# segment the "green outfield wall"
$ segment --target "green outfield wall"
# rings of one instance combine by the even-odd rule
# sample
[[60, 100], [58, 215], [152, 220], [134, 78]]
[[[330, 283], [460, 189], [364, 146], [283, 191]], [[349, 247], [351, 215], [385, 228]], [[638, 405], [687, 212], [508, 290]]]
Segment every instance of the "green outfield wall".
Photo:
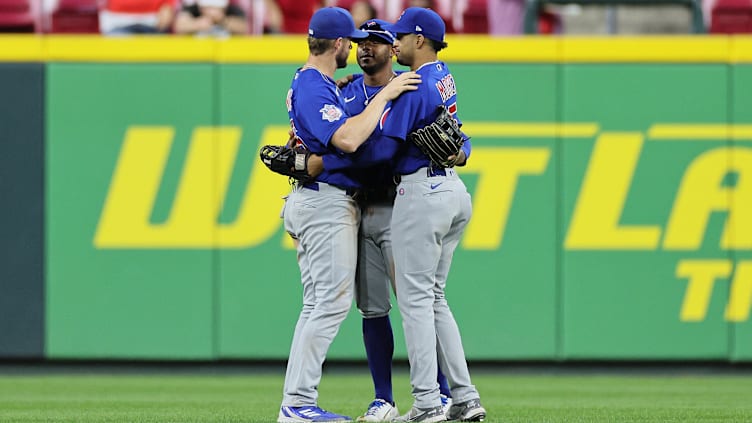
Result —
[[[752, 360], [752, 38], [728, 37], [637, 39], [459, 38], [450, 39], [446, 57], [457, 81], [459, 111], [474, 145], [469, 165], [458, 170], [473, 196], [474, 214], [455, 256], [446, 290], [470, 360]], [[54, 359], [285, 359], [302, 299], [295, 253], [278, 217], [289, 182], [263, 168], [256, 155], [260, 145], [285, 141], [288, 127], [284, 99], [294, 69], [306, 59], [299, 39], [176, 40], [116, 40], [70, 37], [42, 39], [0, 37], [0, 72], [21, 62], [44, 64], [44, 113], [35, 115], [44, 129], [44, 162], [35, 167], [44, 174], [44, 222], [22, 221], [17, 225], [44, 228], [44, 249], [43, 326], [32, 331], [43, 340], [45, 356]], [[359, 316], [354, 307], [331, 348], [329, 359], [364, 359]], [[407, 357], [395, 302], [394, 323], [398, 357]], [[352, 63], [340, 75], [358, 70]], [[15, 248], [3, 239], [3, 249]]]

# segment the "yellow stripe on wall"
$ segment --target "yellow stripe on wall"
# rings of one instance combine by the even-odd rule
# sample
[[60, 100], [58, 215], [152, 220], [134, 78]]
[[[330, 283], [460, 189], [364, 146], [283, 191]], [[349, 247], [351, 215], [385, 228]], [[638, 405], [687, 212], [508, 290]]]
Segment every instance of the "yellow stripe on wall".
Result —
[[730, 36], [679, 36], [649, 37], [624, 37], [616, 36], [609, 38], [563, 38], [561, 62], [704, 62], [715, 62], [724, 63], [730, 61]]
[[[235, 37], [216, 42], [217, 47], [215, 61], [222, 63], [292, 63], [302, 65], [308, 57], [308, 48], [306, 38], [302, 36], [283, 35], [283, 36], [249, 37]], [[355, 55], [353, 50], [350, 57], [353, 64]]]
[[502, 62], [554, 62], [559, 59], [560, 39], [554, 37], [540, 36], [496, 37], [465, 35], [448, 35], [446, 41], [449, 47], [439, 53], [440, 59], [448, 63], [463, 62], [497, 63]]
[[31, 35], [0, 35], [0, 62], [35, 61], [39, 61], [44, 60], [43, 47], [44, 37]]
[[[448, 35], [447, 40], [449, 47], [438, 56], [449, 63], [467, 62], [478, 63], [624, 63], [632, 62], [643, 63], [752, 63], [752, 36], [726, 36], [604, 37], [557, 37], [541, 36], [495, 37], [476, 35]], [[307, 44], [304, 35], [291, 35], [252, 37], [235, 37], [227, 39], [199, 38], [188, 36], [142, 36], [118, 37], [49, 35], [0, 35], [0, 61], [139, 62], [204, 62], [227, 63], [287, 63], [302, 64], [307, 58]], [[350, 63], [355, 63], [355, 52], [350, 55]]]
[[146, 36], [132, 37], [71, 36], [53, 36], [46, 39], [46, 60], [51, 61], [70, 61], [123, 62], [176, 62], [214, 61], [216, 46], [218, 41], [213, 39], [175, 36], [175, 37]]
[[685, 141], [689, 140], [706, 141], [712, 140], [723, 141], [731, 140], [740, 141], [752, 141], [752, 125], [742, 124], [734, 124], [730, 125], [720, 124], [657, 124], [650, 127], [648, 134], [649, 139], [662, 140], [672, 140]]
[[752, 36], [735, 36], [730, 39], [732, 57], [731, 58], [732, 63], [742, 63], [740, 62], [752, 63]]
[[595, 123], [567, 124], [551, 123], [506, 123], [484, 122], [465, 122], [462, 128], [462, 130], [473, 137], [511, 137], [532, 138], [539, 137], [543, 138], [566, 137], [592, 137], [599, 131], [599, 125]]

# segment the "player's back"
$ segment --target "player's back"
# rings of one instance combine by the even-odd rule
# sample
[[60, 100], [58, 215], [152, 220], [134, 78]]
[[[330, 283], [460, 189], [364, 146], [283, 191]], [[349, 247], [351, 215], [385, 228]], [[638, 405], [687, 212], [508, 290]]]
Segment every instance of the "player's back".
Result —
[[[312, 67], [303, 67], [296, 72], [287, 95], [286, 103], [289, 117], [296, 140], [312, 152], [323, 156], [343, 154], [329, 143], [335, 133], [345, 122], [349, 116], [345, 110], [345, 103], [333, 79]], [[345, 188], [359, 188], [360, 184], [355, 177], [343, 168], [334, 170], [326, 169], [314, 179], [318, 181]]]
[[287, 94], [286, 105], [292, 128], [295, 134], [310, 151], [319, 154], [325, 153], [332, 135], [347, 118], [344, 102], [333, 80], [314, 68], [300, 68], [296, 73]]

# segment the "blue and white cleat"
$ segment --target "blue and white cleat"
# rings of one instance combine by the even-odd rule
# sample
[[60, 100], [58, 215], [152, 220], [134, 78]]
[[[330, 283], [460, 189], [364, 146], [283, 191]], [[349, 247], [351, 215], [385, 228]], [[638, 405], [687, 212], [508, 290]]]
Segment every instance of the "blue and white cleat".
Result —
[[449, 417], [449, 411], [453, 403], [452, 398], [442, 394], [440, 396], [443, 412], [445, 416]]
[[329, 412], [316, 406], [303, 406], [299, 407], [283, 406], [280, 409], [277, 421], [279, 423], [342, 423], [353, 422], [350, 417]]
[[356, 422], [390, 422], [399, 415], [397, 408], [390, 403], [382, 399], [375, 399], [369, 406], [364, 415], [357, 418]]

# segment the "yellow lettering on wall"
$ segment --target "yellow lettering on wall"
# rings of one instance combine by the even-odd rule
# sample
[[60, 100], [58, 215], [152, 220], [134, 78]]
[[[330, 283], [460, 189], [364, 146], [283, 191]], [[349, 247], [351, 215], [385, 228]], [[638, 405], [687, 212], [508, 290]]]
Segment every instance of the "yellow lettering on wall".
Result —
[[619, 223], [643, 144], [642, 133], [628, 133], [603, 133], [596, 141], [575, 207], [565, 243], [566, 249], [623, 249], [632, 250], [641, 249], [652, 250], [657, 247], [661, 229], [657, 226], [640, 225], [626, 226]]
[[287, 126], [266, 126], [262, 134], [258, 147], [254, 151], [254, 162], [238, 216], [235, 222], [220, 226], [218, 235], [221, 246], [227, 248], [238, 248], [255, 246], [264, 242], [277, 232], [282, 224], [282, 220], [279, 215], [283, 205], [281, 197], [289, 193], [290, 189], [288, 178], [270, 171], [265, 167], [260, 165], [257, 152], [262, 145], [271, 144], [280, 144], [289, 138]]
[[[695, 159], [686, 171], [679, 189], [666, 230], [663, 248], [675, 250], [697, 250], [702, 244], [711, 212], [729, 211], [720, 245], [727, 249], [752, 247], [752, 222], [749, 217], [752, 216], [752, 153], [749, 149], [733, 148], [719, 148], [706, 152]], [[723, 180], [730, 171], [737, 173], [736, 187], [723, 187]]]
[[731, 274], [733, 267], [731, 260], [682, 260], [677, 264], [676, 273], [677, 278], [687, 278], [688, 282], [680, 313], [680, 320], [687, 322], [696, 322], [705, 320], [715, 280], [722, 278], [728, 278]]
[[[131, 127], [127, 132], [93, 243], [99, 248], [207, 248], [222, 247], [235, 248], [253, 246], [267, 240], [279, 227], [278, 213], [282, 203], [276, 200], [288, 189], [286, 179], [269, 172], [258, 171], [254, 165], [238, 219], [234, 223], [219, 225], [218, 219], [228, 187], [242, 132], [236, 127], [201, 127], [194, 131], [172, 209], [166, 222], [153, 225], [149, 220], [162, 177], [174, 134], [171, 127]], [[287, 129], [283, 127], [269, 127], [264, 133], [260, 143], [274, 143], [287, 137]], [[262, 226], [257, 222], [272, 222]]]
[[725, 320], [733, 322], [742, 322], [749, 319], [750, 309], [752, 306], [752, 261], [742, 261], [737, 264], [729, 296], [729, 300], [725, 312]]
[[726, 249], [752, 249], [752, 148], [735, 147], [731, 149], [731, 170], [736, 172], [736, 185], [729, 190], [731, 194], [730, 201], [730, 208], [723, 234], [721, 240], [721, 248]]
[[525, 174], [534, 175], [544, 173], [550, 156], [549, 148], [516, 148], [486, 147], [474, 149], [473, 154], [465, 170], [471, 173], [478, 173], [479, 177], [474, 194], [473, 208], [474, 214], [466, 229], [462, 244], [463, 248], [470, 249], [498, 249], [502, 242], [512, 203], [520, 176]]

